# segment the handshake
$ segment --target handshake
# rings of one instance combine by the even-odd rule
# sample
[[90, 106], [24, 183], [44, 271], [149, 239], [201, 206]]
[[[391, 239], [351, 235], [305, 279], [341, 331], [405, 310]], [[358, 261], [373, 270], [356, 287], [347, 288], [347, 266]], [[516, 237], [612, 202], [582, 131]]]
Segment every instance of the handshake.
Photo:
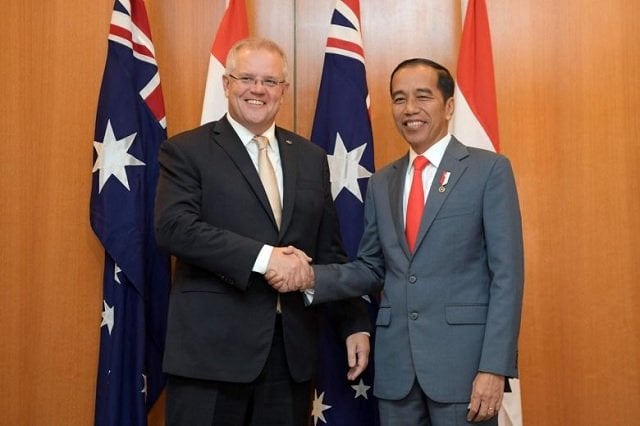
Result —
[[306, 255], [306, 253], [292, 246], [286, 247], [275, 247], [272, 253], [268, 264], [267, 271], [263, 276], [274, 289], [281, 293], [306, 290], [314, 287], [314, 273], [310, 263], [312, 259]]

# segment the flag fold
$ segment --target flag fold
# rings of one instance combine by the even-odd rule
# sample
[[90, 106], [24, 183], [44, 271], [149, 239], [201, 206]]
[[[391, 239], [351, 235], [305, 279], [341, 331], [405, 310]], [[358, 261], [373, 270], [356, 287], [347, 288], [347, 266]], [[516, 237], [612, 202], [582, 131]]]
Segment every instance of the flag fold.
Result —
[[[451, 132], [465, 144], [497, 152], [499, 148], [498, 120], [492, 48], [487, 8], [484, 0], [461, 0], [464, 20], [457, 67], [455, 99], [455, 113], [452, 121]], [[499, 416], [499, 426], [522, 426], [522, 418], [519, 381], [515, 379], [508, 379], [511, 392], [505, 393]]]
[[[327, 151], [331, 177], [332, 192], [339, 218], [342, 237], [347, 253], [352, 260], [356, 257], [359, 242], [363, 232], [364, 200], [368, 180], [374, 169], [373, 139], [369, 111], [369, 97], [366, 78], [365, 64], [360, 22], [359, 0], [338, 0], [332, 15], [326, 47], [322, 74], [311, 139]], [[348, 368], [345, 345], [329, 324], [324, 324], [321, 328], [319, 361], [316, 378], [312, 417], [315, 425], [324, 423], [328, 425], [368, 426], [378, 424], [376, 401], [373, 395], [373, 353], [368, 368], [356, 382], [348, 383], [346, 377]], [[374, 323], [377, 310], [377, 300], [373, 297], [366, 297], [370, 316]]]
[[98, 103], [93, 147], [95, 151], [90, 204], [90, 220], [92, 228], [105, 250], [101, 332], [96, 394], [95, 425], [147, 425], [146, 414], [162, 391], [165, 381], [161, 366], [166, 328], [166, 315], [170, 285], [170, 258], [155, 245], [153, 211], [158, 171], [157, 154], [160, 143], [166, 138], [166, 123], [161, 85], [145, 6], [142, 0], [115, 0], [108, 37], [108, 51]]
[[224, 14], [217, 31], [212, 45], [204, 96], [201, 120], [201, 124], [217, 120], [225, 114], [227, 110], [227, 102], [223, 89], [222, 76], [224, 75], [226, 63], [226, 57], [230, 49], [235, 43], [249, 35], [247, 14], [246, 9], [245, 0], [229, 0]]

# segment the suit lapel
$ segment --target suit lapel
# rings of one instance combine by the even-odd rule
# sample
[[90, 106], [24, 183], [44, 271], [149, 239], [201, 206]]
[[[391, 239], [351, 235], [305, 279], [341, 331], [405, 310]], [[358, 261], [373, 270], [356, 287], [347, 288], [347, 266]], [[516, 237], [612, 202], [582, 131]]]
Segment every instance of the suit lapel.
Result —
[[394, 172], [391, 177], [389, 183], [389, 198], [392, 218], [400, 246], [401, 246], [407, 257], [411, 257], [411, 253], [408, 246], [406, 239], [404, 227], [403, 200], [404, 183], [408, 165], [409, 155], [407, 154], [392, 165]]
[[263, 207], [270, 217], [274, 227], [276, 226], [275, 219], [265, 191], [256, 169], [244, 145], [229, 123], [226, 116], [214, 124], [211, 134], [213, 142], [218, 145], [224, 150], [246, 180]]
[[[464, 172], [466, 167], [461, 160], [468, 156], [468, 152], [467, 148], [453, 137], [452, 137], [439, 166], [433, 181], [427, 198], [425, 210], [421, 223], [416, 243], [415, 251], [417, 251], [422, 241], [425, 237], [434, 220], [451, 191], [455, 188], [456, 184]], [[441, 186], [440, 182], [444, 172], [450, 172], [449, 179], [443, 190], [440, 190]]]
[[295, 154], [295, 148], [291, 140], [287, 139], [276, 126], [276, 137], [278, 141], [283, 178], [283, 207], [280, 231], [280, 236], [282, 236], [290, 223], [293, 216], [295, 205], [295, 193], [297, 182], [297, 157]]

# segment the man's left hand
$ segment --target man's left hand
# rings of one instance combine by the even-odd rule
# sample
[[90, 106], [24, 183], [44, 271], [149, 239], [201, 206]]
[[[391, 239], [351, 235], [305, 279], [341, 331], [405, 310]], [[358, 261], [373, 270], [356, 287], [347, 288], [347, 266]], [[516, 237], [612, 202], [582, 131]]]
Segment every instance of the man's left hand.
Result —
[[349, 369], [347, 377], [350, 381], [354, 380], [367, 368], [370, 350], [370, 341], [368, 333], [359, 332], [351, 335], [346, 339], [346, 344]]
[[468, 410], [467, 420], [471, 422], [480, 422], [485, 421], [497, 415], [500, 409], [504, 393], [505, 377], [491, 373], [479, 372], [476, 376], [473, 382], [470, 404]]

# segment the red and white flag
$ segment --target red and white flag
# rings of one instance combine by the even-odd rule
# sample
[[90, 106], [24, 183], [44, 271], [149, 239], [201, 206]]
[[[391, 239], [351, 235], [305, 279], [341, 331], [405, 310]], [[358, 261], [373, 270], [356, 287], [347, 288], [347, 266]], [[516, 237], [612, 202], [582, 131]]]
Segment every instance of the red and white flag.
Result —
[[201, 124], [216, 120], [222, 117], [227, 111], [227, 103], [223, 88], [222, 77], [225, 71], [226, 57], [231, 47], [238, 41], [248, 36], [249, 32], [245, 0], [227, 0], [227, 6], [223, 17], [220, 23], [212, 46], [204, 97], [201, 120]]
[[[499, 151], [499, 137], [494, 73], [490, 32], [487, 10], [485, 0], [461, 0], [464, 19], [457, 69], [455, 99], [455, 112], [452, 122], [451, 132], [465, 144], [493, 151]], [[519, 381], [515, 379], [508, 379], [512, 392], [505, 394], [499, 416], [499, 426], [522, 426], [522, 416]]]
[[455, 96], [456, 111], [452, 121], [452, 133], [465, 143], [471, 143], [478, 147], [494, 151], [499, 151], [498, 123], [491, 41], [486, 5], [484, 0], [461, 0], [464, 19], [457, 69], [457, 84]]

